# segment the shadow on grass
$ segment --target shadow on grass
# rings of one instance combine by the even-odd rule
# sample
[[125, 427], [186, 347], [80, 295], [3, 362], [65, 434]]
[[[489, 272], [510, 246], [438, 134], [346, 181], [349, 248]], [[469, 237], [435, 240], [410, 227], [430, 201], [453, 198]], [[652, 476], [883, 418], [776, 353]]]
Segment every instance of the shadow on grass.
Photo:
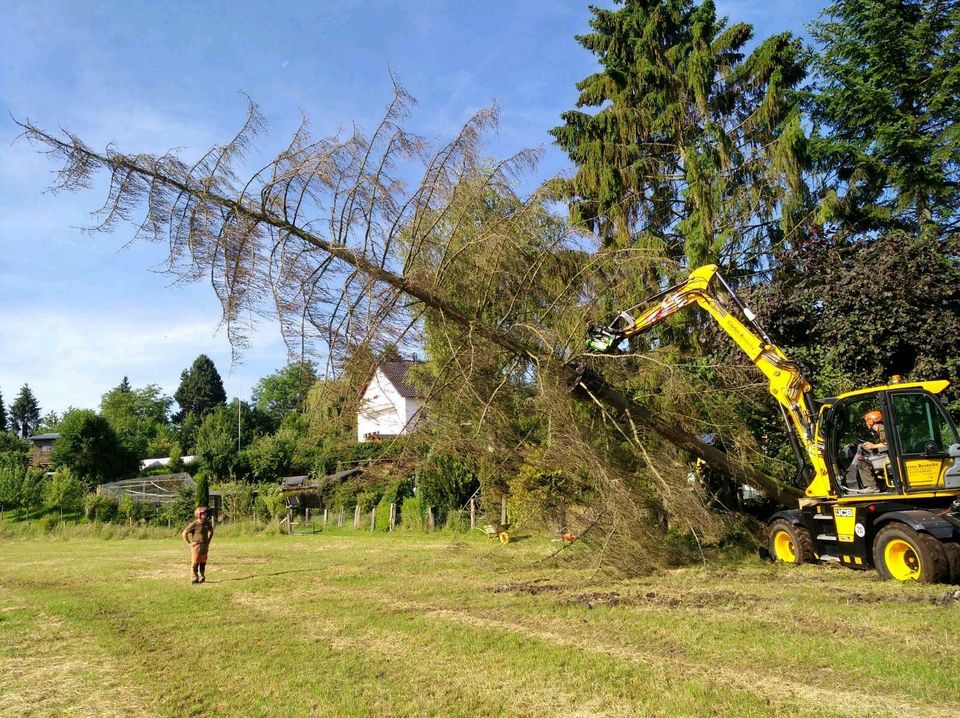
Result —
[[235, 582], [267, 577], [298, 573], [318, 573], [317, 569], [288, 569], [288, 570], [260, 573], [237, 577], [216, 579], [206, 579], [205, 583], [213, 584], [218, 583]]

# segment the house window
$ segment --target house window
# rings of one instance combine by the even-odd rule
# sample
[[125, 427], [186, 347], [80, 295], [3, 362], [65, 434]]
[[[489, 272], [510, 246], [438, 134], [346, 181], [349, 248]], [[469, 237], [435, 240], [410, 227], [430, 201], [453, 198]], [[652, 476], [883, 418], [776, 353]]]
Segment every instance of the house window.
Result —
[[52, 451], [52, 447], [51, 443], [46, 445], [41, 445], [40, 448], [41, 453], [49, 453]]

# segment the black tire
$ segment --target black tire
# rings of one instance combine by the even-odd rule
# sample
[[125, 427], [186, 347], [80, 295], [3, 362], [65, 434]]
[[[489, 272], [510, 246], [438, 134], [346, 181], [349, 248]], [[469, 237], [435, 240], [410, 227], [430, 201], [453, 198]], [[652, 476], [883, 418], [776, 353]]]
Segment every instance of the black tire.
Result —
[[949, 572], [948, 581], [953, 584], [960, 584], [960, 544], [953, 542], [944, 542], [942, 545], [947, 561]]
[[784, 519], [778, 519], [771, 524], [768, 536], [768, 548], [771, 559], [775, 561], [798, 564], [811, 563], [816, 561], [813, 537], [805, 527], [795, 525]]
[[874, 562], [882, 578], [896, 580], [915, 580], [921, 583], [935, 583], [947, 581], [951, 572], [946, 552], [942, 543], [930, 535], [919, 533], [901, 523], [892, 523], [882, 528], [877, 535], [873, 547]]

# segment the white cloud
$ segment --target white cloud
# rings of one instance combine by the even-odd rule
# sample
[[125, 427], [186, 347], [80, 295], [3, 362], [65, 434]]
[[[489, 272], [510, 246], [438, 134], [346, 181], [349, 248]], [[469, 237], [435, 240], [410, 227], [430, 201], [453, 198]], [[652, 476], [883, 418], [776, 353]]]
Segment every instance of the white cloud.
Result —
[[96, 408], [103, 393], [117, 384], [126, 375], [136, 387], [156, 382], [170, 395], [177, 388], [180, 374], [201, 352], [210, 355], [219, 368], [229, 395], [247, 395], [256, 380], [284, 363], [285, 353], [275, 329], [267, 326], [254, 338], [255, 344], [246, 364], [230, 367], [230, 347], [223, 333], [217, 333], [216, 316], [200, 316], [202, 312], [173, 316], [161, 312], [129, 314], [102, 313], [95, 316], [79, 311], [42, 311], [36, 312], [24, 311], [0, 315], [0, 337], [4, 337], [4, 350], [0, 359], [0, 387], [8, 404], [24, 382], [30, 385], [44, 410], [62, 411], [69, 406]]

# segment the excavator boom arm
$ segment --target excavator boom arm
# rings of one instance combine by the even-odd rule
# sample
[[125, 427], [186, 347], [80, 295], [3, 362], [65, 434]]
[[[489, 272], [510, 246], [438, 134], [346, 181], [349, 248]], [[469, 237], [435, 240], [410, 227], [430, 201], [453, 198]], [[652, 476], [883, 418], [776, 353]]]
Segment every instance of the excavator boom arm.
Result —
[[[768, 379], [770, 392], [781, 405], [785, 417], [799, 439], [807, 456], [814, 461], [819, 455], [814, 438], [815, 410], [812, 399], [812, 385], [799, 366], [787, 358], [757, 323], [754, 313], [742, 303], [719, 273], [716, 265], [707, 265], [692, 272], [687, 280], [656, 295], [641, 304], [619, 313], [611, 323], [605, 326], [592, 326], [589, 331], [588, 346], [596, 351], [603, 352], [611, 351], [624, 341], [644, 333], [674, 314], [695, 303], [709, 314]], [[743, 316], [744, 322], [725, 307], [718, 295], [717, 288], [723, 290]], [[634, 318], [630, 313], [652, 302], [657, 302]]]

